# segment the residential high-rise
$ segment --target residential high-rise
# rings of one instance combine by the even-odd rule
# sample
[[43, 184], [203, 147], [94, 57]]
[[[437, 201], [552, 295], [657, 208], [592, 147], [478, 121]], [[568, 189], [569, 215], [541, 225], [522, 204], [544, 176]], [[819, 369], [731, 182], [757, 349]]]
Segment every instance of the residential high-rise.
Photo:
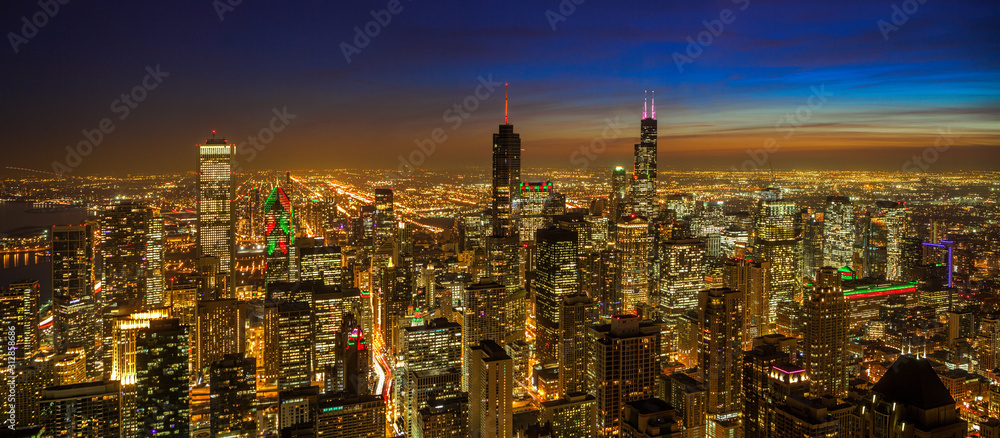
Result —
[[321, 281], [324, 285], [342, 287], [343, 283], [342, 251], [340, 247], [333, 245], [334, 246], [310, 247], [297, 248], [297, 251], [299, 256], [300, 276], [301, 281]]
[[299, 280], [298, 275], [296, 248], [294, 244], [295, 232], [295, 217], [291, 201], [284, 189], [279, 185], [273, 189], [264, 204], [265, 216], [266, 274], [266, 279], [269, 284], [273, 282], [295, 282]]
[[190, 423], [188, 362], [189, 356], [188, 327], [181, 325], [177, 318], [149, 320], [148, 327], [138, 330], [136, 338], [136, 412], [139, 436], [165, 436], [188, 437]]
[[416, 414], [416, 427], [413, 438], [464, 438], [469, 436], [468, 424], [469, 420], [469, 401], [466, 395], [448, 398], [429, 400], [426, 407], [419, 410]]
[[225, 359], [227, 355], [245, 352], [246, 338], [244, 327], [246, 318], [246, 303], [231, 298], [223, 300], [204, 300], [197, 303], [196, 311], [197, 319], [195, 330], [195, 349], [194, 372], [199, 373], [207, 373], [209, 367], [212, 363]]
[[575, 294], [562, 297], [558, 305], [558, 326], [556, 332], [556, 353], [555, 357], [559, 367], [559, 395], [567, 398], [570, 393], [589, 392], [587, 373], [588, 366], [587, 347], [587, 326], [597, 320], [596, 309], [593, 301], [584, 294]]
[[504, 338], [495, 340], [503, 346], [508, 338], [515, 340], [524, 337], [515, 332], [523, 331], [524, 322], [518, 316], [524, 314], [517, 309], [522, 304], [517, 300], [509, 300], [508, 297], [514, 295], [519, 287], [519, 258], [517, 250], [520, 240], [517, 234], [514, 206], [520, 185], [521, 163], [521, 142], [519, 134], [515, 133], [506, 111], [504, 124], [500, 125], [498, 133], [493, 134], [492, 163], [492, 204], [490, 209], [492, 233], [488, 240], [489, 273], [496, 281], [505, 287], [500, 297], [505, 307], [511, 307], [499, 315], [503, 320]]
[[248, 357], [256, 359], [256, 382], [258, 388], [273, 387], [277, 385], [279, 370], [281, 363], [280, 355], [278, 302], [271, 300], [266, 300], [249, 303], [246, 319], [246, 331], [247, 347], [245, 353]]
[[697, 309], [698, 294], [704, 287], [706, 251], [704, 239], [694, 239], [673, 239], [660, 242], [658, 246], [658, 254], [660, 266], [659, 297], [658, 304], [678, 313]]
[[823, 254], [824, 266], [842, 267], [851, 265], [853, 260], [855, 236], [854, 211], [850, 198], [846, 196], [833, 195], [827, 197], [823, 217]]
[[546, 228], [551, 222], [551, 215], [546, 214], [546, 206], [551, 200], [554, 190], [551, 182], [525, 182], [520, 184], [518, 195], [515, 201], [515, 210], [517, 222], [518, 237], [523, 242], [535, 242], [537, 231]]
[[51, 232], [53, 307], [55, 311], [55, 348], [58, 353], [65, 353], [68, 349], [80, 347], [84, 349], [88, 365], [86, 373], [90, 376], [96, 376], [97, 365], [100, 359], [98, 352], [98, 344], [99, 329], [97, 322], [97, 305], [94, 294], [94, 236], [90, 224], [53, 226]]
[[[38, 281], [27, 280], [11, 283], [6, 290], [0, 289], [0, 314], [2, 318], [7, 347], [5, 351], [5, 356], [10, 354], [11, 347], [14, 347], [14, 357], [16, 361], [29, 360], [39, 347], [40, 335], [38, 328], [40, 303], [40, 287]], [[10, 345], [10, 331], [13, 326], [15, 333], [14, 345]]]
[[799, 211], [791, 200], [782, 199], [780, 189], [774, 188], [766, 188], [759, 199], [755, 218], [753, 246], [755, 251], [754, 261], [770, 262], [771, 298], [771, 308], [774, 309], [777, 302], [793, 300], [801, 290], [800, 262], [801, 250], [801, 238], [798, 226]]
[[679, 438], [683, 436], [682, 427], [676, 416], [677, 412], [670, 404], [657, 398], [648, 398], [627, 403], [623, 409], [621, 434], [621, 438], [652, 438], [656, 437], [669, 438]]
[[434, 318], [424, 325], [405, 327], [403, 331], [403, 347], [400, 351], [404, 358], [404, 367], [412, 371], [445, 368], [460, 368], [462, 355], [462, 325], [443, 318]]
[[803, 346], [805, 367], [811, 382], [810, 393], [813, 397], [828, 395], [836, 397], [845, 397], [847, 393], [847, 376], [848, 354], [847, 350], [848, 306], [841, 283], [840, 273], [833, 267], [825, 267], [819, 270], [815, 287], [803, 303]]
[[491, 340], [483, 340], [468, 350], [470, 356], [469, 383], [469, 429], [476, 436], [484, 438], [505, 438], [513, 435], [513, 365], [512, 360], [498, 343]]
[[732, 258], [725, 261], [723, 268], [723, 286], [744, 292], [744, 320], [747, 330], [743, 337], [744, 343], [744, 350], [749, 350], [748, 341], [756, 337], [771, 333], [774, 329], [775, 310], [771, 306], [771, 298], [770, 263], [743, 259]]
[[580, 288], [577, 263], [578, 259], [578, 236], [576, 232], [554, 227], [538, 231], [537, 237], [538, 259], [535, 275], [534, 288], [536, 305], [535, 318], [537, 329], [536, 350], [540, 363], [556, 363], [559, 343], [559, 311], [560, 303], [564, 297], [578, 293]]
[[96, 381], [84, 383], [51, 387], [44, 390], [39, 403], [40, 417], [40, 424], [50, 431], [58, 431], [62, 436], [81, 437], [110, 437], [121, 436], [121, 419], [120, 390], [118, 381]]
[[683, 373], [675, 373], [669, 376], [661, 376], [660, 378], [663, 383], [662, 393], [660, 398], [670, 403], [676, 410], [677, 415], [683, 428], [681, 436], [685, 438], [703, 438], [706, 424], [706, 389], [703, 383]]
[[[482, 278], [479, 283], [468, 286], [465, 291], [465, 306], [463, 314], [462, 332], [463, 352], [463, 375], [467, 378], [473, 365], [472, 356], [468, 349], [478, 346], [480, 341], [491, 340], [498, 343], [502, 343], [505, 333], [504, 329], [505, 317], [505, 303], [503, 299], [505, 292], [504, 287], [498, 283], [487, 278]], [[468, 382], [463, 382], [463, 388], [468, 389]]]
[[767, 338], [760, 337], [761, 343], [749, 351], [743, 352], [742, 371], [742, 410], [743, 436], [750, 438], [765, 438], [773, 436], [768, 432], [771, 424], [770, 413], [770, 408], [779, 401], [773, 397], [770, 382], [773, 366], [785, 363], [790, 359], [790, 355], [775, 344], [763, 341]]
[[540, 423], [551, 423], [553, 431], [553, 438], [591, 437], [595, 435], [594, 429], [596, 422], [596, 397], [585, 392], [571, 392], [558, 399], [541, 402]]
[[254, 358], [245, 356], [241, 353], [225, 354], [222, 359], [211, 363], [210, 368], [210, 421], [211, 437], [238, 437], [253, 436], [256, 431], [256, 410], [255, 406], [256, 392], [256, 367]]
[[656, 389], [656, 377], [660, 371], [657, 367], [659, 326], [654, 324], [643, 324], [640, 317], [633, 315], [614, 316], [609, 324], [590, 326], [592, 364], [594, 375], [594, 394], [597, 399], [597, 415], [596, 432], [599, 437], [619, 436], [622, 410], [626, 403], [653, 397]]
[[197, 210], [198, 218], [198, 258], [209, 256], [218, 258], [220, 265], [220, 271], [227, 274], [227, 295], [219, 298], [235, 298], [235, 287], [234, 268], [236, 249], [235, 235], [236, 221], [235, 164], [236, 145], [228, 142], [224, 139], [207, 139], [204, 145], [199, 145], [198, 194]]
[[303, 386], [308, 386], [312, 379], [313, 350], [312, 311], [308, 303], [298, 302], [290, 302], [278, 304], [278, 338], [280, 354], [280, 364], [278, 378], [278, 386], [280, 390], [288, 390]]
[[619, 289], [622, 302], [621, 313], [626, 314], [635, 313], [636, 305], [640, 303], [648, 303], [650, 287], [649, 272], [652, 237], [649, 232], [648, 220], [640, 216], [631, 215], [624, 217], [618, 221], [616, 228], [617, 241], [615, 249], [621, 251], [621, 272]]
[[729, 288], [714, 288], [700, 292], [698, 305], [701, 324], [701, 330], [699, 350], [699, 370], [707, 388], [706, 410], [708, 423], [723, 423], [735, 420], [739, 417], [741, 398], [742, 354], [743, 350], [742, 335], [744, 330], [743, 317], [743, 293]]
[[641, 121], [640, 143], [636, 144], [634, 148], [634, 162], [631, 195], [634, 205], [633, 212], [650, 220], [658, 216], [659, 207], [656, 198], [657, 166], [657, 125], [654, 96], [652, 103], [652, 110], [647, 114], [646, 102], [644, 101], [643, 117]]

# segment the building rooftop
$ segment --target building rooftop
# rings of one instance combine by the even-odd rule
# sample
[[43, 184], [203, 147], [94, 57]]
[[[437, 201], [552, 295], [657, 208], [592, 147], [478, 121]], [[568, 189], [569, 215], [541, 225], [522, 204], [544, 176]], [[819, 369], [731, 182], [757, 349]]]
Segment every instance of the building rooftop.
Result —
[[922, 409], [927, 410], [950, 405], [955, 405], [955, 401], [934, 370], [930, 361], [913, 356], [905, 355], [896, 360], [889, 368], [884, 375], [873, 387], [872, 391], [880, 394], [888, 400], [896, 401]]

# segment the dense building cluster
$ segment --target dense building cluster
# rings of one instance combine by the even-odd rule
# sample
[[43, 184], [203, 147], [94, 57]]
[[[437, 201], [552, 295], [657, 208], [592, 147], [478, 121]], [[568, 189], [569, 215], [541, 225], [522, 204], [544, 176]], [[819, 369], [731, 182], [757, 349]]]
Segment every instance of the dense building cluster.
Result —
[[[215, 137], [199, 147], [196, 175], [114, 183], [122, 195], [103, 196], [78, 183], [74, 203], [88, 209], [83, 223], [46, 225], [43, 237], [5, 236], [4, 246], [42, 252], [51, 265], [51, 279], [31, 278], [0, 286], [0, 314], [8, 343], [2, 402], [5, 436], [139, 437], [751, 437], [995, 437], [1000, 435], [1000, 311], [996, 297], [1000, 272], [1000, 218], [993, 200], [958, 202], [932, 196], [898, 195], [873, 180], [850, 195], [803, 177], [781, 184], [774, 178], [748, 190], [746, 181], [728, 181], [741, 194], [723, 198], [725, 181], [704, 180], [681, 191], [658, 165], [656, 103], [644, 108], [631, 174], [621, 165], [576, 185], [558, 170], [531, 182], [523, 171], [521, 138], [507, 118], [493, 136], [492, 170], [486, 184], [467, 174], [417, 190], [424, 173], [389, 182], [372, 173], [353, 184], [309, 173], [237, 172], [236, 145]], [[48, 182], [28, 181], [5, 186], [5, 200], [41, 199]]]

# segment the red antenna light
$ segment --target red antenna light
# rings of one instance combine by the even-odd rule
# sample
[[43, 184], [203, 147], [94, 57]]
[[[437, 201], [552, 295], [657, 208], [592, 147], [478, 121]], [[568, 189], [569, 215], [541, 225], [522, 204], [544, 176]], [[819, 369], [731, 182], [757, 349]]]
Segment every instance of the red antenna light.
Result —
[[509, 84], [505, 82], [505, 125], [509, 124], [509, 91], [508, 93]]

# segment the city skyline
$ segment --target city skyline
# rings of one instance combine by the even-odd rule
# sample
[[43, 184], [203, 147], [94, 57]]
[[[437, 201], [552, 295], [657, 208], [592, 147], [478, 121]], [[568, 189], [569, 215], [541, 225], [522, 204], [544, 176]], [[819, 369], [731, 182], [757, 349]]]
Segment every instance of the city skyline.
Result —
[[[29, 2], [8, 11], [4, 24], [12, 48], [4, 54], [10, 103], [0, 114], [8, 123], [8, 144], [33, 144], [38, 148], [9, 148], [8, 166], [53, 172], [53, 162], [66, 164], [72, 175], [123, 174], [122, 159], [133, 173], [171, 173], [191, 168], [186, 154], [166, 152], [199, 142], [213, 129], [236, 143], [247, 143], [247, 136], [261, 137], [254, 153], [237, 154], [239, 166], [246, 169], [313, 169], [317, 167], [394, 169], [423, 143], [432, 151], [413, 168], [441, 169], [481, 164], [489, 152], [481, 133], [494, 131], [504, 107], [499, 87], [511, 83], [510, 119], [524, 137], [525, 167], [591, 168], [626, 164], [637, 133], [640, 91], [658, 92], [661, 168], [741, 169], [754, 167], [899, 170], [930, 146], [946, 144], [950, 148], [922, 171], [990, 169], [997, 158], [998, 67], [994, 57], [1000, 43], [988, 36], [1000, 10], [994, 2], [937, 3], [850, 2], [834, 8], [788, 2], [765, 5], [739, 0], [689, 5], [668, 3], [642, 9], [589, 2], [514, 3], [494, 11], [472, 5], [400, 3], [392, 14], [381, 1], [354, 5], [229, 5], [226, 1], [172, 7], [125, 5], [110, 11], [64, 4], [23, 44], [18, 39], [41, 6]], [[64, 147], [88, 140], [100, 143], [75, 166]], [[345, 48], [369, 22], [376, 35], [358, 52]], [[70, 61], [74, 69], [42, 68], [57, 59]], [[757, 153], [769, 138], [777, 139], [777, 152]], [[77, 37], [89, 24], [112, 30]], [[120, 99], [123, 91], [142, 99], [127, 105]], [[455, 104], [468, 106], [467, 119], [454, 110]], [[161, 160], [149, 160], [149, 151], [165, 151]], [[378, 154], [344, 154], [353, 148]], [[775, 125], [792, 114], [792, 124]], [[155, 13], [157, 20], [135, 20]], [[111, 121], [101, 133], [101, 120]], [[383, 121], [396, 121], [385, 131]]]

